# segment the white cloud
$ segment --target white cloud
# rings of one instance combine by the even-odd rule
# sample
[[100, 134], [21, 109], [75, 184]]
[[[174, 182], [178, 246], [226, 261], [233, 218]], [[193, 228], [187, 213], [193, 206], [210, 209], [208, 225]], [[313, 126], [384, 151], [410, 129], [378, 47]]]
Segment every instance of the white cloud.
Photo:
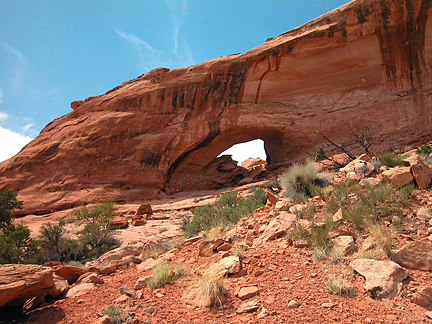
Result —
[[8, 119], [9, 117], [7, 113], [4, 113], [0, 112], [0, 121], [3, 121]]
[[234, 145], [230, 148], [219, 155], [219, 156], [224, 155], [232, 155], [232, 159], [240, 163], [249, 158], [260, 158], [265, 160], [266, 156], [264, 148], [264, 142], [258, 139], [248, 142]]
[[14, 132], [10, 130], [0, 127], [0, 162], [10, 158], [18, 153], [26, 144], [32, 140], [32, 138]]

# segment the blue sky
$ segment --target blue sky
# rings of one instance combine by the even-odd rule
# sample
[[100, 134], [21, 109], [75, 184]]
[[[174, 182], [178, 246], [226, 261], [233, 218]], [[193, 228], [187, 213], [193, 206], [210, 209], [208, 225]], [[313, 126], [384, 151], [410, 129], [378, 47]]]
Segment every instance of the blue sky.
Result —
[[139, 1], [125, 0], [109, 1], [97, 0], [0, 0], [0, 161], [13, 156], [50, 121], [70, 112], [70, 102], [101, 94], [127, 80], [133, 79], [154, 68], [161, 67], [176, 68], [200, 63], [215, 57], [246, 51], [264, 42], [269, 37], [274, 37], [321, 15], [347, 2], [346, 0], [287, 0], [283, 1], [243, 0], [230, 1], [196, 0], [143, 0]]

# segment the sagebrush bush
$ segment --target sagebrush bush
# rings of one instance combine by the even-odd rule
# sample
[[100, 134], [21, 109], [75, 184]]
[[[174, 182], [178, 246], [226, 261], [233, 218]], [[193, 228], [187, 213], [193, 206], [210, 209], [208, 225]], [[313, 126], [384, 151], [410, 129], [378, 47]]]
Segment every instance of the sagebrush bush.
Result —
[[391, 153], [383, 153], [380, 159], [381, 163], [385, 166], [392, 167], [399, 166], [403, 165], [404, 161], [402, 157], [399, 155], [398, 155]]
[[185, 234], [189, 236], [197, 235], [200, 231], [207, 231], [216, 227], [224, 228], [231, 225], [235, 225], [240, 219], [249, 215], [256, 209], [265, 205], [266, 201], [264, 193], [261, 189], [257, 189], [253, 194], [244, 198], [239, 198], [236, 192], [227, 192], [218, 197], [214, 205], [203, 206], [192, 209], [193, 216], [192, 220], [184, 225]]
[[288, 169], [280, 178], [280, 183], [285, 192], [285, 196], [289, 197], [295, 202], [304, 202], [306, 197], [312, 196], [317, 193], [317, 187], [323, 187], [329, 184], [328, 178], [319, 174], [318, 166], [313, 162], [309, 162], [305, 164], [295, 164]]

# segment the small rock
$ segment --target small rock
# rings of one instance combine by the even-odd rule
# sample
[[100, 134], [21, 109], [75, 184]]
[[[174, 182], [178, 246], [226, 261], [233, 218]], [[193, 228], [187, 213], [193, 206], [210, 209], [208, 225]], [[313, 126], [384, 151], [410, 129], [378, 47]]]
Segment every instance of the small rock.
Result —
[[237, 294], [237, 295], [241, 300], [245, 300], [255, 296], [259, 293], [259, 289], [256, 285], [252, 285], [250, 286], [244, 286], [240, 288]]
[[104, 316], [100, 318], [96, 321], [95, 320], [94, 324], [109, 324], [110, 322], [110, 317], [108, 315], [104, 315]]
[[126, 295], [121, 295], [120, 297], [116, 298], [113, 302], [114, 305], [125, 305], [130, 303], [130, 298]]
[[227, 251], [231, 249], [232, 247], [232, 245], [228, 243], [224, 243], [218, 247], [217, 250], [219, 252], [223, 251]]
[[332, 218], [334, 222], [337, 222], [343, 220], [343, 215], [342, 208], [340, 208], [333, 216]]
[[70, 298], [80, 296], [89, 293], [95, 286], [95, 284], [91, 283], [82, 283], [80, 284], [69, 289], [69, 290], [66, 295], [66, 298]]
[[257, 316], [258, 319], [261, 319], [266, 317], [267, 315], [268, 317], [268, 312], [266, 308], [263, 307], [261, 311]]
[[432, 271], [432, 241], [427, 238], [420, 240], [407, 244], [398, 250], [392, 253], [391, 258], [393, 261], [401, 265], [406, 268], [415, 270]]
[[335, 250], [339, 251], [345, 255], [349, 254], [357, 249], [357, 247], [352, 236], [349, 236], [345, 235], [343, 236], [339, 236], [333, 239], [332, 240], [333, 245]]
[[336, 304], [338, 303], [330, 302], [324, 302], [326, 303], [322, 303], [321, 306], [324, 308], [332, 308], [338, 305]]
[[430, 318], [431, 320], [432, 318], [432, 311], [428, 311], [426, 312], [425, 313], [426, 317]]
[[294, 300], [290, 300], [288, 304], [288, 308], [298, 308], [300, 306], [298, 302]]
[[138, 290], [143, 288], [147, 286], [147, 282], [148, 278], [152, 277], [149, 275], [150, 276], [145, 276], [138, 279], [134, 287], [135, 290]]
[[88, 283], [103, 284], [104, 282], [102, 278], [100, 278], [97, 274], [93, 273], [92, 273], [86, 277], [81, 281], [84, 283]]
[[159, 292], [155, 294], [156, 297], [161, 298], [165, 296], [165, 295]]
[[249, 312], [255, 311], [259, 308], [260, 304], [261, 303], [257, 300], [253, 300], [253, 301], [246, 302], [240, 305], [236, 312], [239, 314], [241, 314]]

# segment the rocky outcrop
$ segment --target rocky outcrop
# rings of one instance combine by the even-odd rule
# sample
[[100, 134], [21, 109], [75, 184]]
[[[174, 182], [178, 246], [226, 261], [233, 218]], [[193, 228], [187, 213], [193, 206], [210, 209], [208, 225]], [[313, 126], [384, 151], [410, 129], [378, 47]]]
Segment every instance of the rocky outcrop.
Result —
[[25, 202], [21, 214], [34, 213], [42, 214], [58, 209], [101, 200], [128, 201], [157, 194], [166, 187], [179, 190], [207, 188], [211, 183], [204, 170], [218, 154], [235, 144], [256, 139], [263, 139], [270, 169], [301, 158], [320, 147], [324, 140], [314, 132], [319, 131], [342, 144], [350, 141], [349, 127], [371, 125], [382, 141], [377, 150], [422, 142], [432, 134], [431, 91], [432, 32], [431, 5], [430, 0], [355, 0], [288, 32], [282, 34], [247, 52], [218, 58], [191, 67], [170, 70], [162, 68], [153, 70], [133, 80], [125, 82], [105, 94], [72, 103], [72, 112], [51, 122], [19, 154], [0, 164], [0, 189], [6, 187], [19, 191], [19, 198]]
[[53, 271], [52, 269], [37, 265], [29, 265], [7, 264], [0, 266], [0, 308], [7, 306], [16, 306], [23, 305], [28, 300], [42, 296], [42, 298], [48, 293], [56, 289], [53, 277]]

